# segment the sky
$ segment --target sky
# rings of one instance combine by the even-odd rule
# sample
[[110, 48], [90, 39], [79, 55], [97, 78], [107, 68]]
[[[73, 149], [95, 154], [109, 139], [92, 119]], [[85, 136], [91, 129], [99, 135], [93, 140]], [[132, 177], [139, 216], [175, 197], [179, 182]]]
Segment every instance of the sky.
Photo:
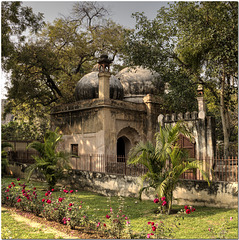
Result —
[[[146, 16], [150, 19], [155, 18], [157, 14], [157, 10], [163, 6], [167, 6], [168, 1], [97, 1], [104, 5], [108, 10], [109, 8], [110, 15], [109, 17], [117, 23], [125, 27], [134, 28], [135, 24], [135, 19], [131, 15], [136, 12], [144, 12]], [[73, 4], [74, 6], [75, 1], [23, 1], [23, 5], [26, 6], [32, 7], [34, 13], [40, 12], [44, 14], [44, 18], [45, 22], [53, 22], [57, 18], [61, 17], [62, 15], [66, 16], [70, 14]], [[4, 72], [1, 71], [1, 98], [5, 98], [6, 91], [4, 88], [6, 82], [7, 77]]]

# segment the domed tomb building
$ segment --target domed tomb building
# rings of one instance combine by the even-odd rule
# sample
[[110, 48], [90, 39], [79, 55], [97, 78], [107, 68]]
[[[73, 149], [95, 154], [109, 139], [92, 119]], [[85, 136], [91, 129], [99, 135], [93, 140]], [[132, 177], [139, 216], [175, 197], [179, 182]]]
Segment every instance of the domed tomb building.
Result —
[[[76, 102], [55, 107], [51, 115], [51, 123], [53, 129], [58, 127], [63, 135], [63, 141], [60, 147], [79, 156], [101, 154], [105, 156], [111, 156], [111, 161], [119, 161], [119, 156], [127, 157], [131, 147], [136, 145], [138, 142], [148, 140], [153, 142], [158, 126], [157, 118], [160, 113], [160, 99], [158, 95], [164, 89], [158, 80], [158, 75], [153, 73], [149, 70], [141, 67], [129, 68], [124, 69], [114, 76], [109, 72], [110, 64], [108, 57], [103, 55], [98, 63], [98, 67], [93, 68], [92, 72], [87, 74], [78, 81], [75, 91]], [[154, 86], [157, 81], [158, 87]]]

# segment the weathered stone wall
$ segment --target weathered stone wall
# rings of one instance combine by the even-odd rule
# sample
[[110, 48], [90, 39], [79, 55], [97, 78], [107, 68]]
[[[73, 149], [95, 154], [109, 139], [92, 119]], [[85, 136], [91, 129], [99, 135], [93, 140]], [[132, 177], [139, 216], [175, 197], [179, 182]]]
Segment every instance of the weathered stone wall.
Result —
[[[181, 180], [176, 189], [174, 193], [174, 204], [184, 205], [185, 204], [190, 204], [196, 206], [210, 206], [215, 207], [236, 208], [238, 205], [238, 183], [220, 182], [213, 182], [209, 187], [206, 181]], [[137, 177], [134, 177], [122, 175], [108, 175], [104, 173], [100, 173], [83, 171], [74, 171], [71, 177], [69, 180], [71, 185], [95, 192], [108, 196], [117, 196], [138, 197], [138, 192], [141, 186], [141, 179]], [[142, 194], [142, 199], [153, 200], [155, 196], [153, 189], [149, 191]]]

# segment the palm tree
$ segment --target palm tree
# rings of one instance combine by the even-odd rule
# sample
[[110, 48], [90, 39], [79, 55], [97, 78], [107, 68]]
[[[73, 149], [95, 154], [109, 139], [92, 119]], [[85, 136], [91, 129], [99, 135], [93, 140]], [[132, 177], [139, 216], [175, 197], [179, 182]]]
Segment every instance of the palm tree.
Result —
[[[173, 126], [165, 126], [163, 129], [160, 125], [160, 131], [156, 135], [156, 144], [154, 147], [152, 143], [147, 143], [144, 147], [143, 143], [140, 143], [131, 149], [129, 157], [129, 164], [136, 164], [140, 163], [148, 168], [148, 173], [142, 177], [143, 182], [146, 178], [150, 179], [149, 187], [153, 187], [158, 192], [160, 197], [166, 197], [168, 214], [170, 213], [172, 206], [173, 192], [179, 180], [181, 175], [186, 171], [190, 169], [199, 169], [203, 176], [209, 183], [208, 179], [208, 175], [203, 171], [201, 163], [198, 161], [193, 159], [189, 159], [185, 150], [179, 148], [176, 144], [179, 138], [180, 134], [182, 134], [191, 138], [191, 134], [187, 129], [185, 125], [180, 122]], [[140, 188], [140, 195], [144, 189]]]
[[[159, 186], [159, 185], [164, 179], [162, 170], [164, 166], [163, 162], [160, 161], [160, 157], [159, 153], [152, 143], [150, 142], [142, 143], [144, 142], [139, 142], [135, 147], [130, 150], [128, 161], [129, 166], [130, 164], [134, 165], [141, 164], [146, 167], [148, 171], [142, 177], [142, 186], [139, 192], [139, 198], [141, 201], [141, 196], [144, 190], [146, 190], [150, 188], [151, 187], [155, 189]], [[148, 180], [149, 184], [148, 186], [144, 187], [143, 184], [145, 180]]]
[[61, 151], [57, 151], [57, 146], [63, 136], [58, 133], [58, 128], [54, 131], [47, 131], [44, 138], [44, 142], [34, 142], [29, 144], [27, 148], [32, 148], [38, 151], [39, 156], [33, 156], [35, 163], [31, 165], [27, 168], [28, 175], [27, 180], [29, 180], [35, 170], [36, 170], [43, 174], [48, 184], [50, 189], [54, 188], [54, 187], [58, 180], [63, 178], [65, 170], [70, 170], [70, 166], [69, 161], [71, 154]]

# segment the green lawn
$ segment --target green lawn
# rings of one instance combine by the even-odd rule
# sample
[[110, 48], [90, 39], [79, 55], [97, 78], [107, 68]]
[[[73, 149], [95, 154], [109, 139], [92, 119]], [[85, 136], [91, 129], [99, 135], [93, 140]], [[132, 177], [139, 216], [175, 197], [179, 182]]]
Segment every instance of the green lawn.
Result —
[[[215, 238], [233, 238], [237, 239], [238, 235], [238, 209], [229, 209], [206, 207], [200, 207], [194, 206], [196, 211], [188, 215], [184, 215], [184, 219], [181, 219], [179, 228], [173, 230], [171, 238], [180, 238], [184, 239], [197, 238], [206, 238], [210, 239]], [[152, 201], [140, 201], [134, 198], [123, 198], [124, 204], [124, 214], [129, 218], [132, 229], [135, 232], [141, 232], [143, 228], [149, 229], [148, 222], [153, 221], [158, 224], [161, 220], [166, 226], [171, 226], [175, 221], [175, 214], [169, 215], [158, 215], [154, 213], [158, 206]], [[120, 204], [118, 196], [109, 198], [90, 192], [78, 190], [78, 192], [71, 194], [73, 203], [78, 204], [82, 201], [85, 206], [89, 206], [88, 215], [93, 218], [101, 219], [101, 221], [105, 221], [105, 217], [109, 212], [110, 207], [116, 210]], [[26, 188], [34, 186], [37, 188], [38, 196], [43, 198], [47, 186], [45, 184], [37, 182], [28, 183]], [[64, 196], [64, 193], [57, 187], [53, 193], [56, 198]], [[13, 179], [3, 179], [2, 184], [11, 182]], [[180, 210], [185, 206], [173, 206], [173, 209]]]
[[44, 233], [44, 230], [40, 228], [32, 227], [22, 222], [16, 222], [16, 220], [11, 216], [9, 212], [5, 211], [2, 211], [1, 216], [1, 239], [56, 239], [55, 234], [51, 233]]

